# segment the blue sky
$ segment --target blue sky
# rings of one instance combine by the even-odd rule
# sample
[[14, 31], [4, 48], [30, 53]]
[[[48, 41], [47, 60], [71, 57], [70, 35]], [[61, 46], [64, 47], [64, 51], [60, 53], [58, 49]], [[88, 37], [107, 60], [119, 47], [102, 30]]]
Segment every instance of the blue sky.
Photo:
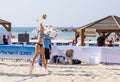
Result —
[[40, 19], [42, 15], [42, 14], [46, 13], [48, 17], [47, 18], [44, 22], [46, 24], [50, 24], [59, 27], [63, 26], [68, 27], [72, 26], [79, 27], [94, 21], [100, 19], [109, 15], [115, 15], [120, 17], [120, 10], [119, 3], [120, 5], [120, 0], [0, 0], [0, 18], [8, 21], [12, 22], [12, 26], [14, 27], [25, 26], [30, 27], [35, 26], [39, 26], [39, 24], [35, 21]]

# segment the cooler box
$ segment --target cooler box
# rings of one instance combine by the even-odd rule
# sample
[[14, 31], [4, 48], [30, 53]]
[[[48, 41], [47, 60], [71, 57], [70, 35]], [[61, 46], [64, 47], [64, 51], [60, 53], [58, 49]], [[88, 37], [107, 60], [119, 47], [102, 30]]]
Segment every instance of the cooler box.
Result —
[[90, 57], [89, 60], [89, 64], [95, 65], [93, 64], [99, 64], [100, 62], [100, 61], [99, 57]]

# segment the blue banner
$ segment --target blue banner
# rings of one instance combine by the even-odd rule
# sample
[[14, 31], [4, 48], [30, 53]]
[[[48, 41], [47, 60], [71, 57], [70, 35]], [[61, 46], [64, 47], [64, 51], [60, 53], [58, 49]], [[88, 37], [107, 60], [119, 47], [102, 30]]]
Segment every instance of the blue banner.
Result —
[[5, 45], [0, 45], [0, 58], [18, 58], [27, 59], [31, 59], [35, 53], [35, 47], [33, 46], [19, 46]]

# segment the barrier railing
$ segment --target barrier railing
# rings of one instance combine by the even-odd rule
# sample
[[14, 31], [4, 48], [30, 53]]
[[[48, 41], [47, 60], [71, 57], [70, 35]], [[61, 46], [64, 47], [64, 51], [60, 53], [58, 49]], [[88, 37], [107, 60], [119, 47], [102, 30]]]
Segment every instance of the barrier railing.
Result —
[[[73, 49], [74, 53], [74, 58], [76, 58], [82, 61], [89, 61], [89, 58], [93, 57], [97, 57], [101, 60], [99, 61], [105, 64], [120, 64], [120, 47], [94, 47], [84, 46], [86, 47], [78, 46], [52, 46], [52, 52], [51, 57], [55, 55], [61, 55], [65, 56], [66, 52], [66, 50], [71, 49]], [[32, 59], [35, 53], [35, 47], [33, 46], [16, 46], [12, 45], [14, 46], [10, 45], [0, 45], [0, 58], [5, 59], [5, 58], [10, 59]]]

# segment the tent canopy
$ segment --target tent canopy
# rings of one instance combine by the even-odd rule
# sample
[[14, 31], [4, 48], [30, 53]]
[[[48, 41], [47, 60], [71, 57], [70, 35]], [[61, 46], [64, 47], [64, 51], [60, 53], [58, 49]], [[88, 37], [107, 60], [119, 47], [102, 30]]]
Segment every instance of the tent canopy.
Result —
[[96, 31], [98, 34], [103, 33], [104, 33], [104, 34], [106, 37], [107, 38], [113, 31], [119, 38], [120, 36], [119, 32], [120, 34], [120, 17], [114, 16], [108, 16], [106, 17], [101, 19], [94, 22], [88, 24], [77, 29], [76, 29], [79, 34], [80, 32], [81, 40], [81, 46], [84, 46], [85, 33], [85, 29], [96, 29]]
[[6, 21], [2, 19], [0, 19], [0, 25], [2, 25], [7, 31], [11, 31], [11, 22]]

